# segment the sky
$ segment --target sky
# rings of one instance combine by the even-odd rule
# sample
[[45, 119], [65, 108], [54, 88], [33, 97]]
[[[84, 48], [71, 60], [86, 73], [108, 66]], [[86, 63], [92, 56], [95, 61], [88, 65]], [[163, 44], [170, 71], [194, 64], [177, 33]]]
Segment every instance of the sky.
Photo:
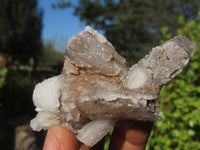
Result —
[[[51, 4], [56, 2], [60, 0], [38, 0], [38, 7], [42, 9], [43, 11], [43, 23], [42, 38], [44, 42], [47, 42], [48, 40], [52, 40], [56, 41], [55, 46], [56, 49], [63, 52], [64, 52], [64, 47], [65, 49], [68, 40], [74, 35], [83, 30], [84, 30], [85, 26], [85, 24], [80, 22], [78, 16], [75, 16], [73, 15], [74, 11], [72, 8], [62, 9], [56, 9], [52, 8]], [[73, 3], [76, 5], [78, 2], [78, 0], [73, 0]]]

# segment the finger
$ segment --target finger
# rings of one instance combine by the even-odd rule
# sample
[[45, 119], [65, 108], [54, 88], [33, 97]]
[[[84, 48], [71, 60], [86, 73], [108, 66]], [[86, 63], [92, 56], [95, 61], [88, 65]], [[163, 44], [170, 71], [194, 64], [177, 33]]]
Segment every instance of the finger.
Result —
[[115, 127], [112, 137], [111, 136], [110, 150], [144, 150], [149, 136], [152, 129], [153, 123], [154, 122], [148, 122], [132, 121], [131, 123], [129, 122], [130, 123], [125, 122], [120, 124], [119, 126]]
[[45, 141], [44, 145], [43, 150], [77, 150], [78, 144], [75, 135], [69, 130], [61, 126], [57, 125], [52, 125], [48, 130], [48, 132]]

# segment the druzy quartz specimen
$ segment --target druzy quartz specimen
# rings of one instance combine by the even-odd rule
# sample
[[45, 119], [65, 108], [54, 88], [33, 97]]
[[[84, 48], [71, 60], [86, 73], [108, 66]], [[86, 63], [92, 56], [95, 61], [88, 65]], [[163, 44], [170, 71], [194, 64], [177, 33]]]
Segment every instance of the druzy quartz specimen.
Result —
[[162, 119], [162, 114], [159, 109], [157, 100], [162, 85], [166, 84], [170, 79], [175, 77], [189, 61], [195, 50], [196, 44], [183, 36], [177, 36], [169, 40], [162, 45], [154, 47], [150, 53], [130, 68], [127, 67], [125, 59], [117, 53], [111, 43], [108, 42], [106, 38], [98, 33], [90, 27], [86, 27], [85, 31], [83, 31], [74, 36], [68, 41], [63, 70], [60, 75], [50, 78], [36, 85], [33, 95], [33, 101], [38, 113], [36, 117], [31, 122], [31, 127], [36, 131], [43, 129], [47, 129], [53, 124], [59, 124], [71, 130], [76, 136], [78, 140], [89, 146], [93, 146], [106, 135], [110, 128], [114, 126], [116, 121], [126, 119], [130, 120], [155, 121]]

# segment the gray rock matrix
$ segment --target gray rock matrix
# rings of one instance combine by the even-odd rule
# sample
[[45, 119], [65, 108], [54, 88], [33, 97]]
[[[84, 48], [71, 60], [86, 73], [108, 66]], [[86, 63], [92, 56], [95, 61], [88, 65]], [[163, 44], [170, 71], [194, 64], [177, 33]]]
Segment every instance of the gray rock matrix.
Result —
[[74, 36], [68, 41], [63, 70], [60, 75], [50, 78], [36, 85], [33, 95], [33, 101], [38, 113], [36, 117], [31, 122], [31, 127], [36, 131], [43, 129], [47, 129], [53, 124], [59, 124], [71, 130], [76, 135], [77, 139], [88, 146], [92, 146], [102, 139], [117, 121], [125, 119], [131, 120], [152, 121], [162, 120], [162, 114], [159, 109], [157, 100], [161, 87], [181, 72], [183, 67], [188, 63], [190, 58], [195, 52], [196, 44], [183, 36], [177, 36], [169, 40], [162, 45], [152, 48], [151, 52], [129, 69], [126, 65], [126, 60], [116, 52], [112, 44], [108, 42], [106, 38], [98, 33], [90, 27], [86, 27], [85, 31], [83, 31]]

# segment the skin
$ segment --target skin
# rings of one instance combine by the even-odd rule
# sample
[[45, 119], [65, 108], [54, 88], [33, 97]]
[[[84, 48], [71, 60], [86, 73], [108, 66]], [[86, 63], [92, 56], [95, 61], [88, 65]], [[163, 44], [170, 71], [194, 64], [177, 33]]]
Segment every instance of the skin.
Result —
[[[126, 121], [118, 123], [114, 129], [110, 142], [110, 146], [109, 150], [144, 150], [153, 125], [153, 122], [145, 122], [133, 121], [125, 122]], [[59, 125], [52, 125], [48, 130], [48, 131], [44, 144], [43, 150], [102, 150], [103, 148], [104, 140], [103, 140], [98, 143], [93, 147], [92, 148], [85, 145], [77, 141], [75, 135], [69, 130]]]

